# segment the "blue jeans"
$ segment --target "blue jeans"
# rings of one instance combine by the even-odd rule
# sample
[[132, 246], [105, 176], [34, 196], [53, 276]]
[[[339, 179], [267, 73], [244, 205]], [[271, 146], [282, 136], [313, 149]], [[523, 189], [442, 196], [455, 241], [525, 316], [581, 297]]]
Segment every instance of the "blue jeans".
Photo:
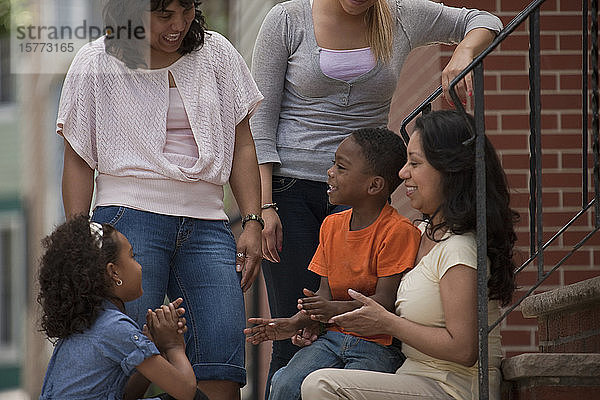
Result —
[[[273, 318], [290, 317], [297, 312], [297, 299], [305, 297], [301, 289], [306, 288], [315, 291], [319, 288], [320, 277], [307, 269], [318, 245], [320, 226], [327, 215], [347, 209], [349, 207], [331, 205], [328, 200], [326, 183], [279, 176], [273, 176], [272, 183], [272, 195], [279, 208], [278, 214], [282, 224], [283, 234], [283, 245], [280, 254], [280, 263], [274, 263], [264, 260], [262, 264], [262, 269], [266, 285], [271, 316]], [[271, 379], [273, 375], [278, 369], [287, 365], [289, 361], [299, 349], [288, 340], [273, 342], [272, 356], [267, 380], [266, 393], [268, 393]]]
[[268, 400], [293, 400], [300, 399], [302, 382], [311, 372], [324, 368], [333, 368], [367, 370], [390, 373], [394, 373], [401, 365], [405, 358], [398, 347], [385, 346], [353, 336], [334, 331], [328, 331], [311, 345], [303, 348], [296, 353], [287, 366], [282, 368], [275, 373], [272, 379], [271, 390]]
[[235, 271], [235, 240], [227, 222], [222, 220], [206, 220], [157, 214], [118, 206], [96, 207], [92, 220], [111, 224], [130, 241], [136, 259], [142, 266], [142, 283], [144, 294], [138, 299], [126, 304], [126, 311], [141, 327], [145, 321], [145, 315], [148, 308], [153, 309], [163, 304], [165, 294], [170, 299], [182, 297], [188, 329], [185, 337], [186, 352], [198, 380], [223, 380], [236, 382], [244, 385], [246, 381], [245, 358], [245, 340], [243, 332], [245, 325], [245, 313], [243, 296], [240, 285], [240, 274]]

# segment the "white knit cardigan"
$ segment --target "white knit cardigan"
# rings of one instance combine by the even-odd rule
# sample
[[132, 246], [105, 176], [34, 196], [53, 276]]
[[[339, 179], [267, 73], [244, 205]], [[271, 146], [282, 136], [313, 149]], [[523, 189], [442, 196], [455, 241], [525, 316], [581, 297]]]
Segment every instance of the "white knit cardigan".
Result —
[[[133, 70], [117, 59], [105, 52], [103, 37], [82, 47], [74, 59], [64, 82], [57, 119], [57, 132], [63, 136], [82, 159], [101, 174], [117, 177], [141, 178], [153, 180], [173, 180], [192, 183], [202, 181], [215, 185], [223, 185], [228, 181], [232, 165], [236, 125], [253, 112], [262, 99], [261, 95], [242, 57], [223, 36], [215, 32], [209, 32], [202, 48], [184, 56], [168, 67], [154, 70], [141, 69]], [[171, 73], [182, 97], [199, 153], [198, 162], [190, 168], [183, 168], [169, 162], [162, 154], [165, 142], [169, 90], [168, 72]]]

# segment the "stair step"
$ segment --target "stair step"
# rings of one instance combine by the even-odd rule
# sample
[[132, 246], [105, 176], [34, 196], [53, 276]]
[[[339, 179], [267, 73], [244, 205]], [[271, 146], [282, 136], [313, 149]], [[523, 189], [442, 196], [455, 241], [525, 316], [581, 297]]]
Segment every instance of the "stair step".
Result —
[[600, 353], [526, 353], [503, 360], [502, 365], [502, 371], [504, 379], [503, 399], [516, 400], [532, 400], [536, 399], [553, 400], [580, 400], [597, 398], [600, 388]]
[[541, 352], [556, 353], [600, 353], [600, 276], [557, 289], [531, 296], [523, 301], [521, 305], [521, 311], [524, 317], [528, 318], [537, 317], [538, 321], [538, 328], [539, 348]]

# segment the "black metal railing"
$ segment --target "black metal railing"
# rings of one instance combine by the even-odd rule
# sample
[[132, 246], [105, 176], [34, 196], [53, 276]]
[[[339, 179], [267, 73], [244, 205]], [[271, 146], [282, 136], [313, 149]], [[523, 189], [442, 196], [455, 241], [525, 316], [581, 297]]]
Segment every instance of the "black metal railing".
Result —
[[[582, 204], [580, 210], [545, 243], [543, 237], [541, 121], [540, 36], [540, 7], [546, 0], [537, 0], [532, 2], [510, 22], [506, 26], [489, 46], [451, 82], [449, 92], [458, 110], [466, 112], [454, 88], [468, 73], [472, 72], [475, 86], [474, 101], [474, 114], [476, 125], [473, 134], [476, 144], [477, 223], [478, 265], [478, 292], [479, 382], [479, 399], [489, 399], [488, 348], [488, 334], [531, 294], [555, 271], [561, 266], [600, 229], [599, 151], [598, 142], [599, 119], [598, 112], [598, 0], [582, 0], [582, 139]], [[484, 136], [485, 127], [484, 112], [484, 95], [483, 60], [489, 54], [517, 28], [525, 19], [529, 19], [529, 77], [530, 133], [529, 138], [530, 156], [529, 203], [530, 257], [516, 270], [517, 274], [535, 261], [537, 265], [537, 282], [519, 299], [502, 313], [498, 319], [489, 325], [487, 305], [487, 269], [486, 226]], [[580, 241], [576, 243], [559, 262], [546, 272], [544, 265], [544, 251], [590, 210], [594, 206], [595, 216], [593, 227]], [[593, 178], [594, 196], [590, 201], [588, 194], [588, 117], [588, 55], [591, 59], [592, 121]], [[400, 129], [402, 137], [408, 142], [407, 125], [417, 116], [422, 113], [428, 113], [431, 109], [431, 104], [442, 92], [441, 85], [403, 120]], [[591, 51], [588, 53], [588, 19], [591, 19], [591, 34], [592, 40]], [[591, 13], [588, 8], [588, 1], [591, 1]]]

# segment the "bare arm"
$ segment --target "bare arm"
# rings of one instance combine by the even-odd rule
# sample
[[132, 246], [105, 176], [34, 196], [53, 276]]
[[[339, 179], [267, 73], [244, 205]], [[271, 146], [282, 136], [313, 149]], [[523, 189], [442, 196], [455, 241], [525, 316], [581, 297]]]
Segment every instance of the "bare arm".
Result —
[[131, 390], [125, 394], [127, 399], [132, 398], [142, 390], [146, 379], [154, 383], [172, 396], [178, 399], [193, 399], [196, 391], [196, 378], [190, 363], [185, 353], [185, 346], [183, 338], [183, 333], [179, 332], [179, 317], [174, 304], [170, 302], [169, 306], [164, 305], [154, 312], [149, 310], [147, 316], [147, 322], [157, 347], [161, 353], [148, 358], [136, 367], [143, 377], [133, 376], [128, 383], [126, 389]]
[[[442, 87], [446, 98], [451, 104], [451, 98], [449, 92], [449, 88], [450, 82], [472, 62], [474, 58], [480, 54], [494, 40], [496, 33], [486, 28], [475, 28], [467, 33], [463, 39], [456, 47], [450, 60], [442, 72]], [[468, 73], [462, 81], [457, 84], [456, 91], [464, 104], [466, 101], [466, 96], [471, 96], [473, 90], [472, 73]]]
[[[249, 214], [255, 214], [260, 215], [260, 200], [260, 178], [255, 149], [249, 126], [249, 117], [247, 117], [236, 126], [235, 144], [232, 169], [229, 182], [242, 216]], [[261, 244], [261, 225], [256, 221], [251, 220], [246, 225], [238, 240], [237, 247], [237, 252], [245, 255], [242, 261], [238, 259], [242, 274], [241, 286], [244, 292], [249, 289], [258, 274], [262, 257]]]
[[[322, 290], [322, 284], [316, 295], [310, 296], [310, 292], [305, 289], [305, 294], [309, 295], [309, 297], [298, 300], [298, 308], [315, 320], [322, 322], [327, 322], [334, 316], [338, 315], [360, 308], [363, 304], [359, 301], [354, 299], [341, 301], [331, 300], [331, 295], [327, 298], [318, 295]], [[396, 293], [400, 280], [401, 274], [396, 274], [391, 276], [378, 278], [375, 293], [370, 298], [380, 304], [388, 311], [392, 311], [396, 297]], [[327, 278], [323, 277], [321, 282], [327, 282]], [[329, 287], [327, 283], [327, 293], [329, 293]]]
[[[262, 233], [262, 252], [264, 258], [272, 262], [280, 262], [280, 258], [278, 252], [281, 251], [283, 239], [282, 226], [280, 219], [274, 208], [268, 208], [262, 211], [262, 216], [266, 225]], [[267, 163], [259, 165], [261, 183], [262, 197], [262, 204], [268, 204], [273, 202], [272, 197], [272, 173], [273, 163]]]
[[94, 188], [94, 172], [89, 166], [72, 148], [66, 139], [64, 142], [64, 166], [62, 180], [62, 188], [63, 206], [67, 219], [75, 215], [83, 213], [88, 214], [90, 210], [92, 197]]
[[476, 303], [476, 270], [463, 265], [458, 265], [449, 269], [440, 281], [440, 293], [446, 321], [446, 327], [442, 328], [425, 326], [408, 320], [387, 311], [380, 305], [357, 292], [349, 291], [352, 297], [362, 302], [363, 306], [359, 309], [339, 316], [333, 317], [332, 321], [350, 331], [363, 335], [386, 334], [393, 335], [410, 346], [424, 353], [436, 358], [458, 363], [467, 366], [472, 366], [477, 360], [478, 343], [477, 336]]

